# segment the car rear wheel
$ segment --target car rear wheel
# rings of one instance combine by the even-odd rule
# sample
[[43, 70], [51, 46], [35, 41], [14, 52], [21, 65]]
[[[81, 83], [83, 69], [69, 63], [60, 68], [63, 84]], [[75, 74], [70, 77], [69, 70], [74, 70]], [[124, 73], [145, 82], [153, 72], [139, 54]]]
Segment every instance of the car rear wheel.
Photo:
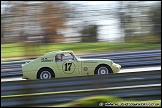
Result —
[[54, 77], [54, 74], [51, 69], [46, 68], [44, 69], [39, 70], [37, 77], [39, 79], [48, 79]]
[[102, 65], [98, 66], [95, 70], [95, 74], [101, 75], [104, 74], [108, 74], [113, 73], [110, 67], [106, 65]]

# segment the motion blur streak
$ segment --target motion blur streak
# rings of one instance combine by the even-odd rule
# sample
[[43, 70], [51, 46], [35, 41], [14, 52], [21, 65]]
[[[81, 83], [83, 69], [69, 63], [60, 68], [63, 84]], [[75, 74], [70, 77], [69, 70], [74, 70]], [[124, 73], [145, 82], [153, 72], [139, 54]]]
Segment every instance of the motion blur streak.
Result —
[[[146, 71], [157, 70], [161, 70], [161, 66], [155, 66], [153, 67], [147, 67], [137, 68], [125, 69], [121, 69], [119, 73], [124, 73], [131, 72], [135, 72]], [[15, 77], [11, 78], [1, 78], [1, 82], [12, 81], [26, 80], [27, 79], [22, 79], [22, 77]]]
[[[87, 42], [98, 42], [102, 41], [109, 42], [114, 42], [137, 43], [142, 43], [151, 44], [161, 44], [161, 1], [113, 1], [109, 1], [102, 3], [102, 1], [97, 1], [100, 3], [94, 4], [90, 1], [85, 2], [63, 1], [39, 1], [35, 2], [31, 1], [2, 1], [1, 7], [1, 31], [2, 57], [25, 56], [36, 56], [42, 54], [42, 50], [43, 51], [47, 52], [48, 48], [47, 46], [40, 47], [43, 43], [43, 45], [59, 43]], [[55, 47], [51, 50], [60, 49], [57, 47]], [[87, 47], [81, 45], [80, 47]], [[19, 45], [19, 48], [15, 47]], [[71, 49], [75, 49], [74, 47]], [[97, 52], [97, 45], [96, 50]]]

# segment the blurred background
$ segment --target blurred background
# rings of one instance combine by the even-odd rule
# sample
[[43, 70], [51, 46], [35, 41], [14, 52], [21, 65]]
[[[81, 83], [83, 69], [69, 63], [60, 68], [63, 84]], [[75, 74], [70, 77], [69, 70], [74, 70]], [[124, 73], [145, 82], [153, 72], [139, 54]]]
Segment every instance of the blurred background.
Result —
[[[29, 106], [39, 103], [39, 106], [47, 104], [53, 101], [56, 103], [70, 101], [81, 97], [93, 95], [99, 95], [103, 94], [104, 96], [110, 94], [122, 97], [147, 99], [157, 99], [161, 106], [161, 100], [160, 96], [161, 92], [161, 62], [160, 64], [161, 56], [161, 37], [161, 1], [1, 1], [1, 78], [8, 81], [1, 81], [1, 92], [2, 106], [24, 106], [22, 105]], [[55, 83], [49, 80], [41, 81], [37, 80], [29, 81], [22, 81], [22, 75], [21, 64], [27, 61], [9, 62], [2, 62], [14, 60], [13, 61], [25, 59], [27, 60], [35, 58], [51, 51], [55, 51], [56, 50], [73, 50], [76, 55], [92, 54], [97, 53], [99, 54], [106, 53], [106, 55], [101, 57], [109, 58], [122, 66], [122, 72], [129, 72], [123, 75], [119, 74], [114, 74], [117, 76], [103, 77], [94, 77], [93, 81], [91, 77], [83, 77], [79, 79], [65, 80], [67, 79], [56, 79]], [[119, 102], [120, 99], [108, 97], [97, 96], [81, 101], [81, 103], [91, 105], [93, 104], [97, 106], [102, 104], [97, 104], [100, 102]], [[108, 52], [115, 52], [138, 51], [140, 50], [152, 50], [144, 52], [122, 54], [118, 55], [111, 54], [107, 56]], [[139, 74], [126, 69], [124, 71], [124, 64], [132, 69], [138, 72]], [[74, 107], [78, 106], [79, 101], [75, 101]], [[149, 65], [145, 68], [139, 68], [137, 67]], [[147, 103], [152, 103], [152, 101], [147, 101]], [[149, 68], [153, 70], [147, 71]]]
[[133, 50], [135, 49], [139, 50], [146, 49], [156, 49], [160, 48], [161, 40], [161, 1], [1, 1], [1, 58], [22, 57], [33, 57], [41, 55], [50, 51], [57, 50], [72, 50], [78, 54], [85, 53], [91, 53], [100, 52]]

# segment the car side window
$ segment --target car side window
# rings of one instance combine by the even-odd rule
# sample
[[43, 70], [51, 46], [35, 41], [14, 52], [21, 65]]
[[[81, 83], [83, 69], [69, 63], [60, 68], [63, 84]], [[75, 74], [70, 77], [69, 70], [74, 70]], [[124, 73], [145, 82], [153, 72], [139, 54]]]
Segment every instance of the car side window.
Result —
[[64, 54], [57, 54], [55, 57], [55, 61], [58, 62], [64, 61], [63, 60], [63, 58]]
[[75, 60], [74, 56], [70, 53], [66, 53], [68, 54], [57, 54], [55, 57], [55, 61], [58, 62], [65, 61], [70, 60], [68, 61]]
[[74, 56], [70, 53], [66, 54], [65, 54], [63, 58], [63, 60], [74, 60]]

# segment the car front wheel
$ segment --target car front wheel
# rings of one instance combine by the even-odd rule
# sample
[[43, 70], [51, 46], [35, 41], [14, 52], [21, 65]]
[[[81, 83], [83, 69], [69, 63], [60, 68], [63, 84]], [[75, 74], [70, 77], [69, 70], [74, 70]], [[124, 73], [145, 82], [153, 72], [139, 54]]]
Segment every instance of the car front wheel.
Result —
[[98, 74], [99, 75], [112, 73], [112, 71], [110, 67], [105, 65], [100, 65], [102, 66], [98, 66], [95, 70], [95, 74]]

